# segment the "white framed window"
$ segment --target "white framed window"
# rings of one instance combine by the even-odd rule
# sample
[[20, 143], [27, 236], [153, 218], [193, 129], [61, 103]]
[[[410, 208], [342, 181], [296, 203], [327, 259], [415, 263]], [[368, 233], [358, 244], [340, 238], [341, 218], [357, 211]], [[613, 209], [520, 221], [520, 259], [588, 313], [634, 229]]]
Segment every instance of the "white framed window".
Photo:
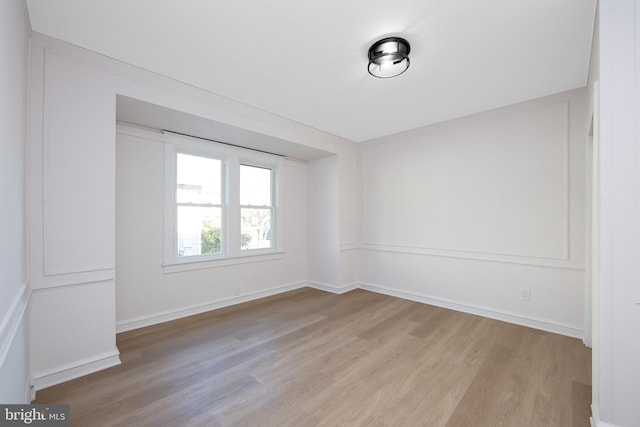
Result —
[[282, 159], [277, 156], [165, 132], [165, 202], [164, 271], [169, 273], [259, 260], [282, 253], [281, 210], [279, 203], [279, 181]]
[[272, 224], [274, 218], [273, 187], [273, 169], [269, 167], [240, 164], [240, 208], [241, 230], [241, 251], [269, 249], [273, 247]]
[[179, 258], [210, 258], [224, 254], [223, 215], [223, 191], [224, 187], [223, 160], [202, 155], [175, 151], [175, 255]]

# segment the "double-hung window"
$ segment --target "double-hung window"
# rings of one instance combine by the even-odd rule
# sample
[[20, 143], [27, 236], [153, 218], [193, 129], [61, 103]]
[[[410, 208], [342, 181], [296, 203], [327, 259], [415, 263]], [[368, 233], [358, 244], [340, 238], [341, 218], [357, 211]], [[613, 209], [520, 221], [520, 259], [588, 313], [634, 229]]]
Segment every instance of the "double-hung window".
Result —
[[272, 181], [273, 172], [271, 168], [242, 164], [240, 168], [240, 206], [241, 228], [241, 250], [263, 249], [272, 247], [272, 234], [273, 202], [273, 185]]
[[222, 250], [223, 207], [222, 203], [223, 175], [222, 160], [214, 158], [177, 152], [175, 158], [175, 168], [176, 245], [175, 249], [177, 257], [194, 257], [220, 254]]
[[249, 150], [167, 133], [165, 137], [165, 235], [164, 262], [165, 272], [182, 271], [195, 268], [206, 268], [238, 262], [249, 262], [256, 256], [274, 256], [282, 251], [282, 243], [277, 186], [282, 161], [279, 157]]

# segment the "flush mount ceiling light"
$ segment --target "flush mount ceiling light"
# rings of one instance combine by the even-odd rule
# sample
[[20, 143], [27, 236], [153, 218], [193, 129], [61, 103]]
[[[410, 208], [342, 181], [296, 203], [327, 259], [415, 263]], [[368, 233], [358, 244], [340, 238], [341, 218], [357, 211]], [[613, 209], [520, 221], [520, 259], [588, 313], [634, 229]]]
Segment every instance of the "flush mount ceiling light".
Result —
[[398, 37], [386, 37], [376, 42], [369, 48], [368, 55], [369, 62], [368, 67], [368, 71], [372, 76], [380, 78], [388, 78], [397, 76], [403, 73], [410, 66], [410, 61], [408, 56], [410, 52], [410, 46], [406, 39]]

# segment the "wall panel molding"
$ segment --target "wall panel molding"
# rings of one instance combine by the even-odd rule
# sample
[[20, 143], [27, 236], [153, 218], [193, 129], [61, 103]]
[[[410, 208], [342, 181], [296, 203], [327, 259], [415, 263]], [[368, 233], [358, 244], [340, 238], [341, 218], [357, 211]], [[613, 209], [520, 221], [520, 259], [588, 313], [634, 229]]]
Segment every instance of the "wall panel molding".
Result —
[[360, 250], [364, 248], [360, 245], [359, 245], [354, 242], [351, 242], [347, 243], [340, 243], [340, 251], [342, 252]]
[[110, 269], [64, 274], [45, 276], [39, 279], [35, 278], [32, 280], [31, 285], [35, 292], [46, 289], [57, 288], [72, 286], [82, 286], [107, 281], [111, 281], [115, 279], [115, 269]]
[[89, 287], [98, 285], [105, 284], [113, 283], [115, 279], [115, 275], [110, 277], [100, 278], [95, 277], [94, 280], [90, 280], [81, 282], [78, 282], [75, 280], [63, 283], [63, 282], [56, 283], [55, 285], [49, 284], [46, 286], [39, 287], [32, 290], [32, 294], [38, 294], [42, 293], [59, 291], [64, 289], [77, 288]]
[[[115, 109], [111, 110], [103, 100], [110, 96], [103, 72], [86, 64], [81, 63], [54, 50], [45, 48], [44, 53], [42, 124], [42, 134], [39, 148], [42, 152], [41, 198], [42, 232], [42, 273], [44, 277], [107, 270], [115, 268], [108, 228], [115, 223], [109, 201], [115, 198], [114, 192], [115, 186], [110, 178], [110, 165], [115, 162], [115, 138], [112, 133], [115, 129]], [[106, 117], [113, 116], [113, 123], [109, 123], [91, 114], [94, 107]], [[86, 197], [101, 193], [100, 202], [84, 203]]]
[[[401, 252], [430, 254], [440, 256], [458, 256], [464, 258], [494, 260], [504, 262], [514, 262], [535, 265], [547, 265], [554, 266], [569, 263], [571, 242], [570, 235], [571, 221], [570, 200], [571, 200], [569, 176], [571, 167], [570, 144], [569, 100], [565, 97], [555, 97], [544, 102], [537, 102], [525, 108], [521, 106], [496, 114], [482, 114], [477, 117], [459, 119], [459, 122], [453, 122], [420, 129], [403, 134], [403, 139], [396, 140], [393, 136], [388, 139], [383, 138], [365, 146], [363, 150], [363, 176], [365, 220], [363, 224], [364, 247], [376, 250], [380, 249]], [[556, 125], [552, 148], [562, 156], [561, 170], [554, 170], [555, 174], [562, 177], [561, 188], [562, 198], [554, 208], [561, 212], [561, 217], [556, 220], [554, 227], [558, 228], [562, 240], [554, 244], [553, 254], [546, 249], [547, 253], [535, 253], [540, 251], [523, 246], [520, 251], [500, 251], [462, 246], [454, 244], [446, 246], [436, 245], [420, 245], [407, 241], [393, 241], [372, 235], [378, 227], [378, 223], [367, 215], [379, 206], [379, 202], [373, 206], [367, 189], [371, 187], [370, 174], [374, 173], [372, 168], [380, 168], [379, 159], [372, 159], [377, 162], [372, 165], [371, 160], [367, 154], [368, 150], [396, 144], [408, 145], [413, 149], [422, 150], [421, 143], [427, 144], [432, 137], [436, 142], [442, 134], [454, 133], [449, 138], [472, 135], [474, 130], [482, 129], [487, 122], [489, 127], [501, 124], [505, 120], [524, 121], [531, 120], [524, 113], [553, 117]], [[407, 212], [417, 208], [423, 202], [415, 202], [415, 206], [406, 206]], [[397, 200], [390, 200], [389, 205], [401, 205]], [[395, 212], [399, 209], [392, 206], [390, 211]], [[535, 149], [534, 142], [527, 141]], [[415, 163], [416, 159], [404, 159]], [[432, 230], [427, 227], [427, 235]], [[419, 191], [414, 197], [419, 198]], [[541, 170], [540, 177], [545, 175]], [[393, 233], [395, 237], [400, 233]]]
[[475, 260], [500, 263], [519, 264], [551, 268], [571, 270], [584, 271], [586, 267], [570, 260], [559, 260], [551, 258], [540, 258], [489, 253], [485, 252], [461, 251], [427, 248], [410, 246], [388, 245], [365, 244], [363, 249], [369, 251], [405, 254], [409, 255], [443, 257], [467, 260]]
[[5, 360], [14, 341], [15, 336], [24, 318], [31, 296], [31, 291], [28, 285], [28, 279], [20, 286], [7, 311], [4, 315], [0, 324], [0, 368], [4, 365]]

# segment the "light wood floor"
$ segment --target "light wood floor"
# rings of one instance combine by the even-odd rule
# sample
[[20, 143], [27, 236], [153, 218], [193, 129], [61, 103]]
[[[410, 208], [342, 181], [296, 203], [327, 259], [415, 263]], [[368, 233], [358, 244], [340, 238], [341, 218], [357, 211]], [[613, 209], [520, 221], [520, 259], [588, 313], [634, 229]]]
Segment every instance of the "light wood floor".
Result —
[[588, 426], [591, 395], [590, 352], [579, 340], [360, 290], [338, 296], [306, 288], [277, 296], [117, 335], [117, 345], [121, 352], [122, 365], [38, 392], [36, 403], [67, 403], [71, 404], [71, 426], [433, 426], [459, 427]]

